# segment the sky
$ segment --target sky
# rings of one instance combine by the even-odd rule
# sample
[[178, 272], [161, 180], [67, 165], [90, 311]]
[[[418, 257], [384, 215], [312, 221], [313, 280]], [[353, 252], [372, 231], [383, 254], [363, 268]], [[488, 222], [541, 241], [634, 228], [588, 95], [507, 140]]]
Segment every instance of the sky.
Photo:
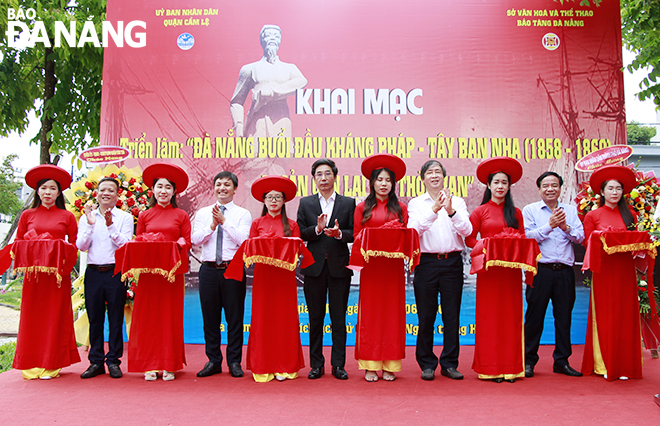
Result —
[[[14, 132], [6, 138], [0, 138], [0, 160], [12, 153], [18, 154], [18, 158], [12, 163], [17, 173], [24, 173], [30, 168], [39, 164], [39, 150], [38, 145], [34, 145], [29, 142], [40, 130], [40, 122], [32, 113], [30, 117], [30, 125], [24, 134], [20, 135]], [[653, 140], [660, 141], [660, 125], [657, 124], [660, 120], [659, 116], [656, 112], [652, 100], [641, 102], [633, 95], [640, 90], [639, 83], [648, 73], [641, 70], [631, 73], [624, 69], [624, 84], [626, 108], [626, 117], [628, 122], [635, 121], [644, 124], [656, 123], [657, 135]], [[60, 161], [59, 166], [73, 173], [75, 178], [81, 175], [79, 171], [71, 169], [75, 159], [73, 155], [67, 154]], [[633, 54], [625, 50], [623, 54], [624, 64], [630, 64], [634, 58]]]

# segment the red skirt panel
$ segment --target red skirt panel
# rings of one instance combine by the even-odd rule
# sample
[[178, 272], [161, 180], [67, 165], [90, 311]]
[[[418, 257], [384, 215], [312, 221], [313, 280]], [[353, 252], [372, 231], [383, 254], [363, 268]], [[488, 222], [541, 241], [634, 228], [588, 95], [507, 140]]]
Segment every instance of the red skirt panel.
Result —
[[128, 349], [128, 372], [143, 372], [157, 370], [164, 370], [173, 372], [182, 369], [186, 362], [185, 358], [183, 316], [185, 288], [183, 275], [176, 275], [175, 282], [171, 283], [161, 276], [147, 273], [142, 273], [140, 277], [135, 295]]
[[252, 309], [250, 329], [247, 352], [247, 367], [254, 374], [294, 373], [305, 367], [299, 329], [298, 300], [295, 272], [269, 265], [256, 263], [254, 273], [252, 295]]
[[608, 381], [616, 380], [623, 375], [629, 378], [642, 378], [641, 331], [636, 274], [634, 262], [630, 253], [619, 253], [607, 256], [601, 272], [594, 272], [592, 280], [593, 306], [590, 302], [585, 348], [582, 369], [583, 374], [591, 374], [594, 370], [593, 328], [592, 323], [594, 307], [595, 312], [599, 345], [604, 364], [607, 370]]
[[492, 266], [487, 270], [477, 273], [476, 296], [476, 321], [475, 352], [472, 369], [479, 374], [488, 375], [520, 374], [524, 371], [523, 314], [522, 285], [522, 271], [517, 269]]
[[54, 275], [39, 272], [35, 275], [30, 273], [26, 274], [23, 285], [19, 329], [13, 367], [22, 370], [34, 368], [43, 368], [49, 370], [59, 369], [81, 361], [75, 339], [71, 298], [71, 285], [70, 276], [64, 275], [59, 288]]
[[360, 272], [359, 304], [356, 337], [355, 358], [359, 360], [400, 360], [405, 358], [406, 329], [405, 302], [405, 280], [403, 259], [379, 257], [372, 257]]

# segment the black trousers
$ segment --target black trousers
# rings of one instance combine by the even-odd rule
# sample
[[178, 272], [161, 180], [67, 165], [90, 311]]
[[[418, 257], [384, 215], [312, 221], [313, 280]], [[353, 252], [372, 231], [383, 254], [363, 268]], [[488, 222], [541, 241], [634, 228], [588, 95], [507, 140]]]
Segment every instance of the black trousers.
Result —
[[[91, 364], [100, 364], [105, 361], [108, 365], [121, 363], [120, 359], [123, 354], [123, 339], [122, 328], [124, 317], [124, 307], [126, 299], [126, 289], [121, 280], [121, 274], [113, 275], [114, 271], [99, 272], [88, 267], [85, 273], [85, 303], [90, 325], [90, 346], [88, 357]], [[107, 305], [109, 327], [108, 350], [107, 355], [104, 350], [104, 324]]]
[[[421, 369], [436, 369], [439, 363], [442, 369], [457, 368], [460, 348], [459, 341], [459, 322], [463, 283], [463, 265], [461, 256], [440, 259], [423, 256], [415, 269], [413, 282], [418, 314], [419, 325], [416, 348], [416, 359]], [[434, 324], [438, 310], [438, 294], [440, 294], [442, 313], [442, 319], [444, 327], [443, 338], [443, 349], [439, 360], [433, 351]]]
[[334, 278], [330, 274], [326, 260], [319, 277], [305, 276], [304, 281], [304, 292], [307, 303], [310, 323], [309, 328], [309, 340], [310, 362], [311, 368], [319, 368], [324, 366], [325, 360], [323, 353], [323, 329], [326, 310], [326, 295], [328, 301], [332, 332], [332, 340], [331, 363], [333, 367], [344, 367], [346, 355], [346, 314], [351, 277]]
[[198, 273], [199, 281], [199, 293], [204, 326], [205, 350], [210, 362], [221, 364], [223, 359], [221, 351], [221, 334], [220, 330], [222, 309], [224, 308], [227, 325], [227, 343], [226, 356], [228, 365], [235, 362], [241, 363], [242, 358], [244, 307], [246, 293], [245, 272], [242, 281], [231, 280], [224, 277], [224, 269], [218, 269], [202, 264]]
[[576, 297], [574, 271], [569, 267], [558, 271], [548, 268], [539, 266], [538, 272], [533, 281], [533, 287], [527, 285], [526, 290], [527, 310], [525, 314], [525, 361], [527, 365], [535, 366], [539, 359], [538, 350], [544, 326], [544, 320], [549, 301], [552, 300], [555, 331], [555, 349], [553, 353], [554, 363], [559, 366], [569, 365], [568, 359], [572, 353], [571, 339], [570, 335], [571, 327], [571, 317]]

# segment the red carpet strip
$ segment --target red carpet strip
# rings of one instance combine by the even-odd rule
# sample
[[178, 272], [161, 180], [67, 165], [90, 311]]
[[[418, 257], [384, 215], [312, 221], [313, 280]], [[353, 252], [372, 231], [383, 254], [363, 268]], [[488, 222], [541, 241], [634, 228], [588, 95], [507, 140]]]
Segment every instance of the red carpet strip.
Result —
[[[366, 383], [353, 358], [353, 347], [348, 348], [346, 369], [350, 377], [348, 381], [336, 380], [330, 373], [330, 348], [325, 348], [326, 375], [318, 380], [307, 380], [308, 367], [301, 371], [301, 378], [286, 382], [255, 383], [247, 370], [245, 378], [232, 378], [224, 365], [222, 374], [200, 379], [195, 376], [206, 361], [203, 345], [186, 345], [186, 353], [189, 364], [172, 382], [145, 382], [142, 375], [124, 372], [123, 379], [112, 379], [107, 375], [84, 380], [78, 377], [87, 368], [86, 353], [81, 351], [83, 362], [64, 369], [60, 378], [47, 381], [24, 381], [19, 371], [11, 370], [0, 375], [0, 425], [209, 425], [222, 424], [259, 425], [349, 425], [353, 426], [401, 424], [514, 425], [660, 425], [660, 406], [655, 404], [654, 395], [660, 393], [660, 360], [651, 358], [649, 351], [644, 351], [644, 379], [608, 383], [602, 377], [592, 376], [574, 378], [552, 372], [552, 346], [542, 346], [535, 377], [502, 384], [479, 380], [471, 368], [473, 346], [462, 347], [459, 369], [466, 377], [461, 381], [453, 381], [437, 373], [435, 381], [426, 382], [420, 379], [420, 371], [415, 361], [414, 347], [408, 347], [402, 370], [394, 382]], [[583, 347], [575, 345], [572, 366], [580, 369]]]

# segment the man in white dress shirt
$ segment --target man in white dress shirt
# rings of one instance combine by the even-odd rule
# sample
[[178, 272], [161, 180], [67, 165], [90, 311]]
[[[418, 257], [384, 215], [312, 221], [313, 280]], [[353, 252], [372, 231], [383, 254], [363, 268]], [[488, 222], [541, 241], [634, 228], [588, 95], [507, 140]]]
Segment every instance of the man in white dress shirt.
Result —
[[[106, 177], [100, 180], [97, 190], [98, 209], [89, 202], [84, 209], [85, 214], [80, 218], [76, 244], [80, 250], [88, 252], [87, 265], [85, 273], [85, 303], [89, 320], [90, 349], [88, 355], [90, 365], [86, 371], [81, 374], [81, 378], [90, 378], [105, 373], [104, 362], [108, 365], [110, 377], [121, 378], [120, 359], [123, 354], [123, 341], [122, 328], [126, 295], [126, 289], [121, 280], [121, 274], [114, 274], [115, 260], [115, 251], [132, 239], [134, 226], [133, 216], [117, 208], [119, 182], [113, 178]], [[104, 326], [106, 306], [109, 324], [108, 353], [104, 352]]]
[[[461, 198], [453, 197], [449, 190], [444, 188], [445, 169], [437, 160], [429, 160], [421, 167], [420, 175], [428, 192], [411, 200], [408, 206], [409, 219], [408, 226], [417, 230], [420, 238], [421, 260], [414, 272], [414, 288], [418, 314], [419, 325], [416, 349], [416, 359], [422, 371], [422, 380], [433, 380], [439, 362], [442, 375], [457, 380], [463, 379], [463, 375], [457, 370], [459, 351], [459, 321], [463, 282], [463, 265], [461, 253], [465, 246], [463, 238], [471, 234], [472, 228], [465, 202]], [[433, 351], [434, 325], [438, 308], [438, 293], [441, 298], [443, 328], [443, 350], [439, 360]]]
[[192, 243], [201, 246], [202, 250], [201, 256], [202, 264], [199, 271], [199, 292], [204, 325], [204, 333], [206, 354], [209, 360], [201, 371], [197, 372], [197, 377], [206, 377], [222, 372], [221, 333], [221, 314], [224, 307], [227, 323], [227, 341], [226, 358], [230, 373], [234, 377], [242, 377], [244, 373], [241, 367], [243, 340], [243, 328], [244, 306], [246, 291], [245, 274], [242, 281], [226, 279], [224, 274], [228, 265], [233, 258], [241, 244], [248, 238], [252, 219], [249, 211], [234, 204], [233, 200], [238, 184], [238, 178], [232, 172], [224, 171], [217, 174], [213, 180], [213, 188], [217, 202], [198, 211], [193, 222]]

